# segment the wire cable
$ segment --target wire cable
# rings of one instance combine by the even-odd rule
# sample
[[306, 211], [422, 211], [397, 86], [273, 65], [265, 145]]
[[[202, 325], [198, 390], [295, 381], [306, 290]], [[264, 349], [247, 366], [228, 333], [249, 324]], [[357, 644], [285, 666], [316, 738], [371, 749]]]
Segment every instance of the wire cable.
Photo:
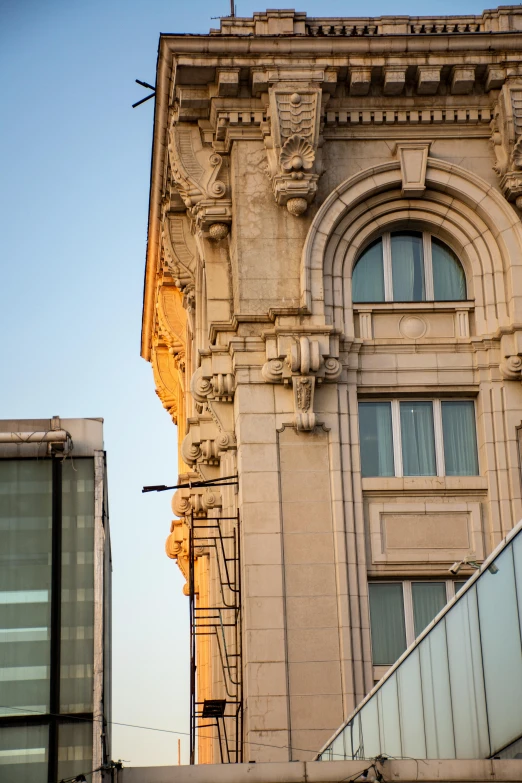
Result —
[[[28, 713], [59, 718], [69, 721], [74, 720], [91, 723], [96, 722], [101, 722], [107, 725], [113, 725], [170, 734], [186, 736], [190, 736], [190, 733], [185, 731], [179, 731], [167, 729], [113, 721], [106, 721], [102, 718], [88, 718], [44, 712], [0, 704], [0, 709], [7, 709], [22, 712], [22, 716]], [[249, 740], [249, 744], [264, 747], [268, 747], [278, 749], [285, 749], [294, 750], [302, 752], [311, 752], [309, 748], [305, 749], [289, 745], [277, 745], [253, 741]], [[210, 736], [197, 731], [196, 736], [206, 738]], [[342, 754], [332, 754], [340, 756]]]

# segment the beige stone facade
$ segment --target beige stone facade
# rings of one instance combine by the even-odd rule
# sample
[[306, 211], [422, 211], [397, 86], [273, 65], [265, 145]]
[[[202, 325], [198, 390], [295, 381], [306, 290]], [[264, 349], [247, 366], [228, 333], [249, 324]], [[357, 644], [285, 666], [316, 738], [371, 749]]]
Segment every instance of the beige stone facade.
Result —
[[[243, 760], [276, 761], [311, 759], [387, 668], [376, 664], [370, 629], [369, 584], [402, 583], [407, 600], [414, 580], [451, 583], [450, 565], [466, 558], [481, 562], [522, 516], [519, 442], [522, 414], [522, 9], [513, 5], [472, 17], [432, 18], [314, 19], [293, 11], [266, 11], [249, 19], [229, 18], [207, 36], [162, 35], [158, 61], [142, 355], [152, 363], [158, 396], [178, 426], [181, 482], [238, 475], [238, 486], [180, 489], [172, 502], [176, 516], [166, 548], [188, 577], [189, 530], [196, 520], [223, 518], [222, 530], [231, 537], [240, 518], [242, 667], [223, 672], [220, 641], [206, 636], [197, 643], [198, 700], [234, 698], [243, 702]], [[359, 404], [384, 401], [390, 414], [389, 469], [362, 476]], [[409, 466], [402, 403], [429, 402], [434, 465], [419, 476]], [[417, 237], [423, 292], [404, 301], [394, 294], [398, 279], [392, 247], [395, 236]], [[194, 549], [193, 593], [196, 606], [215, 605], [220, 591], [215, 548]], [[470, 403], [474, 421], [465, 469], [451, 469], [449, 402]], [[356, 298], [352, 281], [355, 264], [379, 241], [383, 249], [383, 296]], [[464, 295], [438, 297], [432, 247], [441, 247], [462, 266]], [[220, 761], [215, 729], [200, 729], [199, 762]], [[236, 637], [227, 626], [228, 653], [238, 655]], [[476, 439], [477, 470], [469, 469], [469, 450]], [[415, 632], [410, 609], [405, 608], [405, 635]]]

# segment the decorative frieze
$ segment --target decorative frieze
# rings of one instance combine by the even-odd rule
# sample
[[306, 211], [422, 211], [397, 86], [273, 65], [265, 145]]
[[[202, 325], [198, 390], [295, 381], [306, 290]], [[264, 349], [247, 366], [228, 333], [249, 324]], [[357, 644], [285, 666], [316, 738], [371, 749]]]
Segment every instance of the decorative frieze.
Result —
[[291, 384], [294, 398], [294, 424], [299, 431], [309, 431], [314, 429], [316, 422], [314, 407], [315, 386], [325, 381], [337, 381], [342, 373], [342, 366], [339, 360], [339, 351], [338, 336], [326, 333], [320, 334], [304, 334], [280, 333], [266, 336], [266, 352], [267, 360], [262, 369], [262, 374], [266, 382]]

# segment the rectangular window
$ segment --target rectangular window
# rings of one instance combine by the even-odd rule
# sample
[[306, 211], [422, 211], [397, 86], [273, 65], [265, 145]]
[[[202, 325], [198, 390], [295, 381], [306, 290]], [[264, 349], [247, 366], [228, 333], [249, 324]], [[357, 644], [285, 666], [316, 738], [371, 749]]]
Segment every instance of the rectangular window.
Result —
[[424, 476], [437, 475], [435, 449], [435, 442], [433, 420], [433, 404], [429, 402], [400, 402], [401, 437], [402, 447], [403, 476]]
[[474, 402], [470, 400], [444, 400], [405, 400], [359, 402], [359, 423], [362, 477], [410, 476], [470, 476], [479, 474]]
[[413, 581], [408, 580], [401, 582], [376, 582], [368, 584], [369, 592], [370, 624], [372, 641], [373, 666], [392, 665], [432, 621], [464, 584], [461, 580], [427, 581]]
[[361, 446], [361, 468], [363, 476], [394, 476], [393, 444], [391, 406], [391, 402], [368, 402], [359, 404], [359, 415]]
[[454, 476], [461, 475], [478, 475], [478, 459], [476, 437], [474, 405], [472, 401], [443, 401], [441, 405], [442, 409], [442, 421], [446, 475]]
[[412, 587], [413, 619], [414, 623], [414, 632], [416, 638], [435, 617], [447, 603], [446, 594], [446, 585], [442, 582], [413, 582]]
[[374, 665], [383, 665], [392, 664], [406, 649], [406, 636], [404, 610], [403, 591], [402, 583], [388, 584], [374, 583], [369, 585], [369, 592], [373, 661]]

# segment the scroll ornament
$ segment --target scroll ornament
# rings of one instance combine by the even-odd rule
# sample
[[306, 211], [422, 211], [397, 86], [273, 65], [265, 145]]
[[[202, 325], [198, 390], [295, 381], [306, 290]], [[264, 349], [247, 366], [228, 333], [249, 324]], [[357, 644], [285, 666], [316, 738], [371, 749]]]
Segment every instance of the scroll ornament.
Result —
[[228, 183], [227, 160], [202, 144], [199, 128], [177, 122], [171, 127], [169, 141], [169, 158], [171, 175], [176, 188], [185, 206], [196, 231], [202, 236], [217, 242], [222, 241], [228, 235], [232, 217], [232, 208]]

